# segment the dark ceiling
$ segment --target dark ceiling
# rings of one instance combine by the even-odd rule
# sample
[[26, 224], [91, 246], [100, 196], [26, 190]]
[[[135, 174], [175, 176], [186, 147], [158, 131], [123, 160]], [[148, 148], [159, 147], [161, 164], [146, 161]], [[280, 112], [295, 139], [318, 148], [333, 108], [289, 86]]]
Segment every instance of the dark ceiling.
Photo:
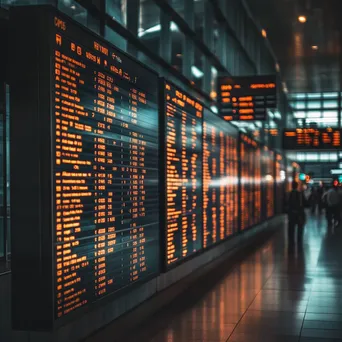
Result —
[[[283, 79], [290, 93], [303, 92], [339, 91], [341, 87], [341, 60], [342, 22], [341, 18], [342, 12], [342, 0], [247, 0], [251, 10], [261, 27], [267, 31], [267, 35], [279, 63]], [[307, 22], [303, 24], [297, 20], [300, 15], [307, 16]], [[313, 49], [312, 46], [317, 46], [317, 50]]]

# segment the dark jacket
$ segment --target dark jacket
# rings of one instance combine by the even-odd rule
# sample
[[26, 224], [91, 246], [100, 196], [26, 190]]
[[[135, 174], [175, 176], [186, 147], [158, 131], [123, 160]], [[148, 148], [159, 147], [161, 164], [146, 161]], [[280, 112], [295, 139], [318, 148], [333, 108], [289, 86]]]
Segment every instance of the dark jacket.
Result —
[[288, 200], [288, 206], [287, 204], [288, 211], [288, 215], [291, 216], [300, 216], [305, 215], [305, 204], [306, 200], [304, 195], [303, 192], [301, 192], [297, 190], [293, 190], [289, 193]]

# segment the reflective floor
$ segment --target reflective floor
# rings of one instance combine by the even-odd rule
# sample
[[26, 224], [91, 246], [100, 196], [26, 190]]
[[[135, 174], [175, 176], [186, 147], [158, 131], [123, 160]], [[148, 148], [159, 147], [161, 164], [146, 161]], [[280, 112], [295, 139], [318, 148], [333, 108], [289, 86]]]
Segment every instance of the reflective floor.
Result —
[[[249, 256], [240, 261], [221, 278], [218, 274], [208, 277], [201, 281], [181, 298], [148, 322], [142, 330], [129, 337], [124, 341], [176, 342], [215, 341], [244, 342], [327, 342], [342, 341], [342, 227], [328, 231], [325, 217], [309, 217], [306, 225], [303, 245], [292, 249], [287, 246], [286, 227], [279, 227], [279, 232], [262, 246], [251, 252]], [[226, 270], [216, 270], [222, 274]]]

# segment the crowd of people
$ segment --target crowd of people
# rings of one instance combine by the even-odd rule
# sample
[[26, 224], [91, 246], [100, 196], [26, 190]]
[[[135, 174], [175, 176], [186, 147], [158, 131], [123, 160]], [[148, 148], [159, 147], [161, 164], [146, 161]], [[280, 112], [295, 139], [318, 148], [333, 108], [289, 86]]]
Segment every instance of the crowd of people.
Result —
[[299, 183], [293, 181], [292, 186], [292, 190], [289, 195], [287, 204], [289, 228], [288, 230], [290, 242], [294, 241], [295, 233], [295, 229], [297, 226], [297, 241], [301, 241], [303, 237], [303, 233], [306, 220], [306, 208], [310, 208], [312, 215], [317, 213], [320, 215], [325, 211], [327, 222], [329, 227], [338, 226], [342, 221], [342, 188], [338, 186], [335, 182], [330, 186], [326, 187], [321, 182], [318, 186], [304, 187], [303, 192], [299, 188]]

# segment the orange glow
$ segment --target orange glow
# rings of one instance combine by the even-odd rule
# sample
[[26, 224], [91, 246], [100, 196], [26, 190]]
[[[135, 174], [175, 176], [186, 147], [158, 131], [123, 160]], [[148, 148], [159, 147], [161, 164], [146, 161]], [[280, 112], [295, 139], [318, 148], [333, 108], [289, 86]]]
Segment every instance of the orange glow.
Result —
[[250, 87], [252, 89], [272, 89], [276, 87], [275, 83], [269, 83], [267, 84], [251, 84]]
[[301, 23], [306, 23], [307, 19], [306, 16], [302, 15], [301, 14], [298, 18], [298, 21]]

